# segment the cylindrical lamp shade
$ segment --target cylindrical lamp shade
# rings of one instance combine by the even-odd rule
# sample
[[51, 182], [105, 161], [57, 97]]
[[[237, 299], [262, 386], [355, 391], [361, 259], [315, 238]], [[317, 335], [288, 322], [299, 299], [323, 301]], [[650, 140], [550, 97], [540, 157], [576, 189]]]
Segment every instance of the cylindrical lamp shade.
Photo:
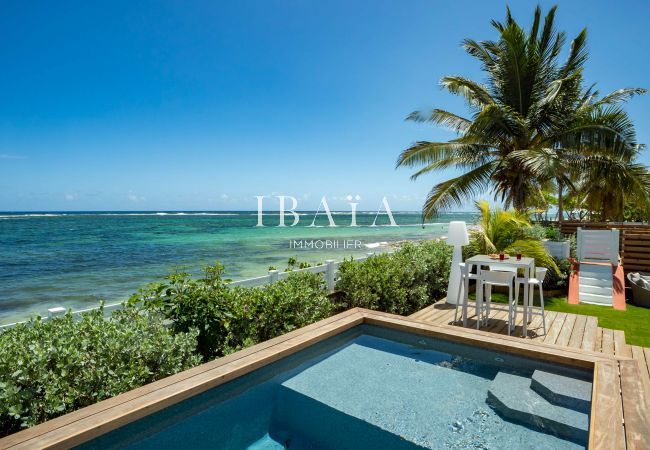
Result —
[[453, 221], [449, 223], [449, 227], [447, 241], [447, 245], [460, 246], [464, 246], [469, 244], [469, 238], [467, 229], [465, 221]]

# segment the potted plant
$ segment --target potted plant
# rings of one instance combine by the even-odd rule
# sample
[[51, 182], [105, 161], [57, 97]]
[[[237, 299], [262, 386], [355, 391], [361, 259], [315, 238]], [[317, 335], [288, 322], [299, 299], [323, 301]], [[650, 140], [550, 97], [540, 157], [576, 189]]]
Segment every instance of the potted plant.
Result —
[[545, 227], [545, 237], [543, 240], [543, 244], [550, 254], [552, 256], [557, 259], [566, 259], [570, 257], [570, 241], [563, 236], [558, 227]]

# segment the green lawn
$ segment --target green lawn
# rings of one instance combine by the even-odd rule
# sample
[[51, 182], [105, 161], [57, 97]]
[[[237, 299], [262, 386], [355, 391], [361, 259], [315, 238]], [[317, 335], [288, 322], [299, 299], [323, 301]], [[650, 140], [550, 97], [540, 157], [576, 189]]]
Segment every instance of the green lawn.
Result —
[[[567, 303], [566, 295], [562, 297], [555, 297], [545, 298], [545, 307], [547, 311], [554, 311], [593, 316], [597, 317], [599, 326], [604, 328], [624, 330], [627, 344], [650, 347], [650, 309], [632, 305], [628, 303], [625, 311], [616, 310], [610, 307], [584, 304], [575, 305], [571, 305]], [[492, 293], [492, 300], [501, 303], [507, 303], [507, 295], [499, 293]], [[538, 297], [536, 294], [535, 299], [535, 305], [539, 304]], [[470, 294], [470, 298], [475, 298], [474, 294]]]

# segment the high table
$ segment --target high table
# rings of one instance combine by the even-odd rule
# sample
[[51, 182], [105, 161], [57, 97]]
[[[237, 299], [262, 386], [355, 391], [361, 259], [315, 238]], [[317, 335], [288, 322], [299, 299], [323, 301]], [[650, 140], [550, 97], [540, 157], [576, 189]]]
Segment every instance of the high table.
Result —
[[[508, 259], [501, 260], [492, 258], [488, 255], [476, 255], [469, 258], [465, 261], [465, 265], [463, 297], [463, 307], [462, 312], [463, 326], [467, 327], [468, 298], [469, 280], [469, 274], [474, 266], [479, 267], [477, 272], [480, 277], [481, 266], [490, 266], [499, 269], [497, 267], [523, 269], [524, 273], [523, 281], [524, 285], [523, 293], [524, 297], [524, 306], [523, 335], [527, 336], [528, 315], [529, 303], [529, 285], [528, 281], [535, 272], [534, 258], [522, 257], [519, 261], [513, 255]], [[479, 295], [478, 289], [476, 294]]]

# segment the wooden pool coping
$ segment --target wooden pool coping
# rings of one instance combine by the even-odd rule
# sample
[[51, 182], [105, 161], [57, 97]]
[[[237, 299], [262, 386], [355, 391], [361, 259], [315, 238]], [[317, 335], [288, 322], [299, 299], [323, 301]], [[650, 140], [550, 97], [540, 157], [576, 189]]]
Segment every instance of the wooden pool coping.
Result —
[[436, 325], [416, 319], [362, 309], [355, 308], [305, 327], [114, 397], [0, 439], [0, 448], [20, 449], [25, 448], [69, 448], [87, 441], [205, 391], [241, 376], [351, 328], [365, 323], [465, 344], [593, 370], [593, 385], [589, 448], [599, 450], [649, 448], [650, 410], [642, 388], [637, 365], [631, 358], [607, 355], [600, 353], [560, 347], [492, 333], [446, 325]]

